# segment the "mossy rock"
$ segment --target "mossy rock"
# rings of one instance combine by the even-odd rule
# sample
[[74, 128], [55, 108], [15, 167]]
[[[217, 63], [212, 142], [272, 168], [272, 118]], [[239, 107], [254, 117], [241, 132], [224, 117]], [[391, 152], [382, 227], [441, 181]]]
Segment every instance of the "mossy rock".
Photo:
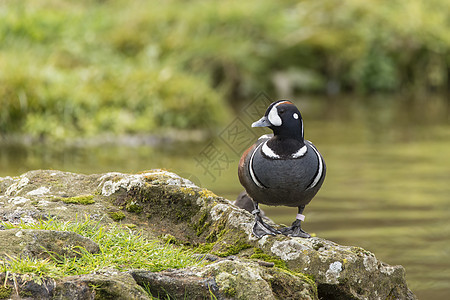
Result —
[[317, 291], [314, 282], [307, 280], [303, 277], [275, 268], [268, 268], [251, 261], [233, 258], [220, 260], [201, 268], [195, 267], [179, 270], [171, 270], [155, 273], [144, 271], [132, 271], [133, 277], [142, 286], [148, 286], [152, 295], [158, 295], [162, 298], [169, 297], [176, 299], [294, 299], [317, 299]]
[[25, 256], [44, 259], [48, 258], [52, 255], [72, 257], [76, 257], [80, 255], [81, 248], [90, 253], [98, 253], [100, 250], [98, 244], [87, 238], [73, 232], [46, 230], [20, 229], [10, 229], [6, 230], [0, 230], [0, 256], [6, 259]]
[[77, 295], [77, 299], [133, 299], [144, 300], [151, 299], [143, 288], [139, 286], [130, 274], [126, 272], [108, 271], [99, 274], [91, 274], [67, 277], [59, 281], [55, 288], [53, 299], [65, 300], [74, 299], [74, 295]]
[[[247, 259], [249, 264], [257, 264], [262, 261], [275, 264], [271, 271], [264, 271], [265, 276], [259, 275], [274, 295], [297, 295], [295, 291], [290, 290], [282, 282], [305, 282], [317, 290], [316, 298], [326, 298], [332, 295], [337, 299], [369, 299], [394, 297], [398, 299], [416, 299], [407, 286], [404, 267], [398, 266], [390, 266], [376, 259], [375, 254], [358, 247], [343, 246], [317, 237], [307, 239], [279, 236], [268, 236], [258, 239], [252, 235], [253, 215], [235, 206], [229, 201], [195, 185], [188, 180], [166, 170], [152, 170], [136, 174], [111, 173], [91, 175], [85, 175], [49, 170], [28, 172], [18, 177], [0, 178], [1, 195], [0, 200], [3, 204], [0, 210], [0, 215], [5, 221], [18, 222], [34, 222], [49, 215], [64, 220], [76, 221], [85, 215], [99, 222], [112, 223], [124, 218], [145, 236], [154, 237], [170, 236], [170, 243], [201, 253], [213, 254], [219, 257], [237, 257], [241, 259]], [[234, 285], [229, 277], [229, 288], [219, 288], [222, 297], [237, 298], [245, 298], [244, 286], [239, 284]], [[89, 205], [68, 204], [59, 200], [63, 198], [76, 198], [84, 195], [92, 195], [95, 202]], [[225, 280], [228, 275], [211, 272]], [[224, 265], [233, 265], [227, 259]]]

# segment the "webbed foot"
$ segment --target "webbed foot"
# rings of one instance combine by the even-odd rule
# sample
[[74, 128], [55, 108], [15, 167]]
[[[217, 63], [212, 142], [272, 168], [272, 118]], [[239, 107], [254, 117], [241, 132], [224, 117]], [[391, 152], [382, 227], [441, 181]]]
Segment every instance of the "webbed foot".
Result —
[[274, 235], [281, 234], [281, 231], [280, 231], [265, 223], [259, 213], [259, 210], [255, 210], [252, 212], [255, 216], [255, 223], [253, 227], [253, 234], [258, 238], [260, 238], [265, 235]]
[[294, 237], [310, 238], [312, 236], [311, 235], [304, 231], [301, 227], [301, 220], [297, 219], [292, 223], [292, 226], [281, 229], [281, 233], [287, 236]]

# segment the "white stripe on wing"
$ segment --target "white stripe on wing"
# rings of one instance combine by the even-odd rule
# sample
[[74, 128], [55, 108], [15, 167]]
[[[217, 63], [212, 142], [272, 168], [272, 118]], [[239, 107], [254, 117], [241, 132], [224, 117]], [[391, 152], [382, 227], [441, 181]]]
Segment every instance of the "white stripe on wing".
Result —
[[308, 142], [311, 147], [314, 151], [317, 156], [319, 164], [317, 173], [313, 181], [307, 188], [307, 190], [312, 188], [316, 186], [322, 177], [323, 173], [323, 164], [324, 166], [323, 160], [320, 154], [313, 144], [311, 142], [307, 141], [305, 142]]

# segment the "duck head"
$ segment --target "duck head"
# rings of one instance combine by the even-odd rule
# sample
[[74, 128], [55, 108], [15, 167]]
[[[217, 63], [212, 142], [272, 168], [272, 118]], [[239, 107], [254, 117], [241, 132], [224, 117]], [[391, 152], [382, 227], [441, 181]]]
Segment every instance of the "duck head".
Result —
[[303, 122], [302, 117], [300, 112], [297, 108], [292, 102], [285, 100], [278, 100], [280, 101], [273, 102], [267, 109], [264, 116], [260, 119], [252, 124], [252, 127], [267, 127], [271, 129], [276, 137], [281, 138], [291, 138], [303, 141], [304, 137]]

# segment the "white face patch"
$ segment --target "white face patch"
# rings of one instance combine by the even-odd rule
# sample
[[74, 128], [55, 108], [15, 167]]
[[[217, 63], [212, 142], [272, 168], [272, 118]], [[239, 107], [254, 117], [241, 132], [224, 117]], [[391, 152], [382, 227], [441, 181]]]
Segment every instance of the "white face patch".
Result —
[[297, 113], [294, 113], [293, 116], [294, 119], [298, 119], [299, 117]]
[[274, 105], [270, 111], [268, 115], [268, 119], [270, 123], [274, 126], [280, 126], [282, 125], [282, 121], [278, 113], [277, 105]]

